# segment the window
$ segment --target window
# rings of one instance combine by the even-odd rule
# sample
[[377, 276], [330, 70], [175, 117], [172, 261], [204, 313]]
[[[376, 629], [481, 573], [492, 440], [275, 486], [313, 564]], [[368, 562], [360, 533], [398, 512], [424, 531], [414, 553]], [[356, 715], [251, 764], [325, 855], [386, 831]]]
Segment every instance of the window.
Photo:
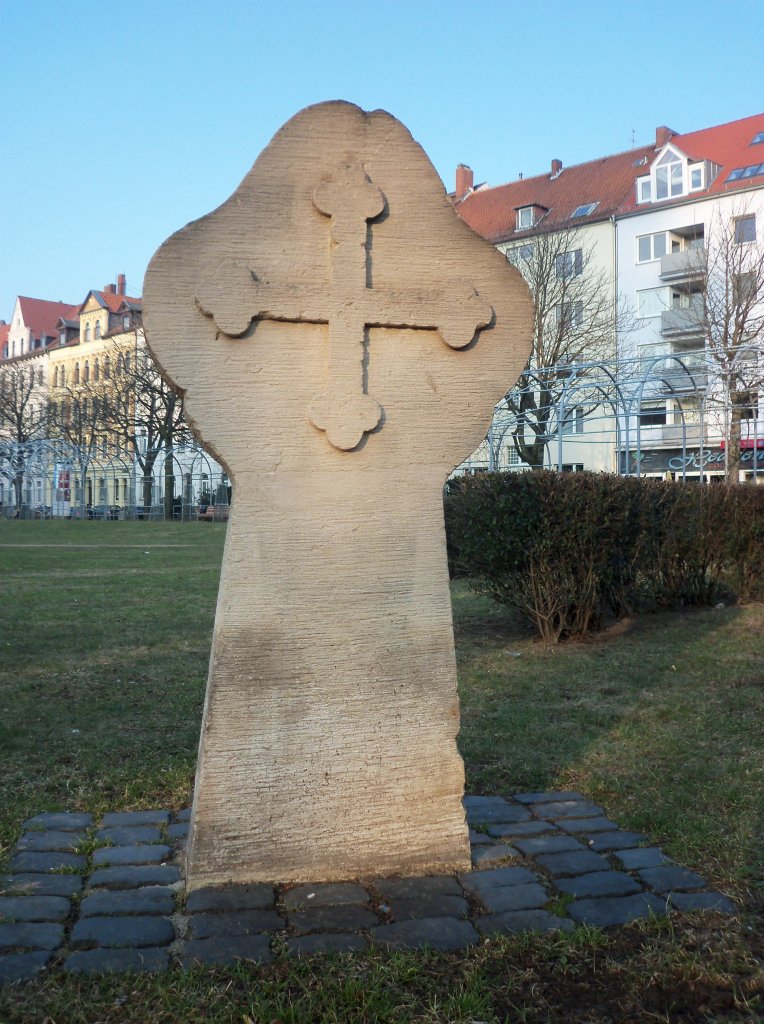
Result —
[[130, 353], [126, 353], [124, 360], [124, 369], [125, 373], [129, 373], [131, 366], [131, 358]]
[[101, 324], [99, 320], [95, 325], [95, 329], [94, 334], [95, 339], [100, 339], [101, 335]]
[[534, 208], [530, 206], [518, 208], [517, 215], [517, 226], [518, 230], [524, 230], [532, 227], [534, 223]]
[[100, 378], [100, 363], [97, 357], [94, 364], [94, 380], [97, 382]]
[[661, 232], [653, 234], [641, 236], [637, 237], [638, 249], [638, 262], [641, 263], [659, 259], [667, 253], [667, 232]]
[[519, 466], [521, 461], [518, 453], [514, 446], [508, 446], [506, 449], [506, 462], [507, 466]]
[[726, 180], [728, 182], [745, 179], [764, 174], [764, 164], [755, 164], [736, 168], [731, 171]]
[[124, 370], [124, 362], [122, 354], [118, 355], [116, 371], [117, 375], [121, 375]]
[[110, 379], [111, 375], [111, 361], [109, 356], [107, 355], [105, 360], [104, 369], [104, 375], [105, 379]]
[[86, 323], [84, 330], [84, 341], [88, 343], [91, 339], [91, 328], [89, 323]]
[[123, 325], [123, 330], [129, 330], [130, 326], [130, 314], [125, 314], [122, 321]]
[[764, 131], [757, 133], [753, 138], [751, 144], [757, 144], [764, 143]]
[[639, 417], [640, 425], [642, 426], [665, 425], [667, 420], [666, 407], [665, 401], [657, 402], [643, 402], [640, 409]]
[[742, 420], [754, 420], [757, 418], [758, 396], [755, 392], [749, 392], [745, 393], [740, 393], [738, 397], [740, 409], [740, 415]]
[[555, 261], [555, 269], [557, 280], [564, 280], [579, 276], [582, 272], [583, 268], [582, 249], [565, 252], [556, 256]]
[[704, 168], [702, 164], [698, 164], [690, 167], [689, 171], [690, 183], [690, 189], [691, 191], [700, 189], [704, 187]]
[[595, 210], [598, 205], [598, 201], [593, 203], [585, 204], [578, 206], [571, 215], [572, 218], [587, 216], [591, 214]]
[[655, 288], [653, 289], [638, 290], [636, 294], [638, 317], [642, 319], [659, 316], [662, 312], [668, 308], [666, 288]]
[[584, 464], [575, 463], [577, 464], [562, 464], [561, 468], [562, 472], [584, 472]]
[[650, 202], [652, 197], [651, 180], [649, 177], [643, 178], [637, 180], [637, 202], [640, 203]]
[[56, 389], [59, 385], [59, 370], [57, 366], [54, 371], [54, 379], [53, 384]]
[[560, 303], [556, 307], [556, 321], [558, 325], [561, 324], [564, 329], [581, 326], [584, 320], [583, 311], [583, 301], [576, 301]]
[[739, 244], [749, 242], [754, 242], [756, 239], [756, 234], [755, 215], [747, 215], [735, 219], [734, 228], [734, 234], [735, 242]]
[[59, 335], [59, 344], [63, 347], [66, 343], [66, 331], [62, 330]]
[[656, 198], [658, 200], [681, 195], [683, 191], [683, 184], [682, 161], [671, 151], [667, 151], [661, 159], [655, 170]]
[[66, 383], [66, 372], [65, 367], [62, 366], [60, 369], [60, 376], [59, 381], [61, 388], [65, 387]]
[[84, 383], [89, 383], [90, 379], [90, 365], [87, 359], [84, 366]]
[[38, 369], [38, 384], [42, 385], [43, 383], [43, 373], [42, 369]]
[[532, 244], [525, 244], [507, 250], [506, 255], [508, 261], [517, 266], [523, 263], [528, 263], [532, 260], [534, 252], [534, 248]]
[[78, 362], [76, 362], [74, 370], [74, 384], [80, 384], [80, 367]]
[[561, 426], [561, 433], [568, 434], [574, 433], [579, 434], [583, 433], [584, 413], [583, 407], [578, 406], [566, 410], [563, 416]]
[[755, 273], [751, 272], [736, 274], [733, 279], [733, 301], [735, 306], [744, 308], [754, 304], [757, 297], [757, 279]]

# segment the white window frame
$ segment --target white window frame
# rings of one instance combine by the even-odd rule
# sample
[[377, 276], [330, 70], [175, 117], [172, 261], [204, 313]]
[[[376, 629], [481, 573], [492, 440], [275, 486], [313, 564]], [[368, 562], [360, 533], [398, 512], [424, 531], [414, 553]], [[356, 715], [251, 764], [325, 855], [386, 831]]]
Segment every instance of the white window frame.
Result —
[[[688, 164], [688, 191], [691, 192], [702, 190], [705, 186], [706, 169], [703, 163]], [[700, 183], [694, 186], [692, 182], [693, 173], [698, 171], [700, 175]]]
[[[640, 320], [653, 318], [660, 316], [662, 312], [670, 308], [667, 299], [668, 288], [664, 286], [654, 288], [636, 290], [636, 300], [637, 316]], [[643, 303], [650, 308], [655, 308], [656, 312], [651, 312], [643, 311]], [[647, 303], [647, 295], [653, 296], [656, 301]], [[656, 308], [660, 305], [660, 309]]]
[[[678, 198], [687, 193], [687, 162], [684, 156], [672, 147], [667, 147], [653, 165], [651, 169], [651, 173], [653, 202], [664, 202]], [[658, 178], [658, 172], [665, 168], [667, 172], [667, 194], [659, 197]], [[674, 175], [672, 170], [678, 163], [680, 170], [678, 191], [674, 191]], [[671, 155], [674, 159], [666, 160], [667, 155]]]
[[652, 181], [650, 175], [642, 178], [638, 178], [636, 183], [637, 193], [637, 204], [640, 204], [652, 202]]
[[[535, 222], [534, 213], [534, 206], [531, 205], [518, 208], [517, 213], [517, 230], [526, 230], [533, 227]], [[527, 224], [525, 222], [527, 214]]]
[[[669, 232], [665, 230], [644, 235], [637, 236], [636, 241], [636, 263], [641, 264], [658, 261], [666, 254], [670, 251], [668, 241], [668, 237]], [[650, 257], [646, 259], [640, 259], [640, 240], [646, 238], [650, 238]], [[654, 255], [655, 251], [655, 238], [663, 235], [666, 243], [665, 252], [659, 256]]]

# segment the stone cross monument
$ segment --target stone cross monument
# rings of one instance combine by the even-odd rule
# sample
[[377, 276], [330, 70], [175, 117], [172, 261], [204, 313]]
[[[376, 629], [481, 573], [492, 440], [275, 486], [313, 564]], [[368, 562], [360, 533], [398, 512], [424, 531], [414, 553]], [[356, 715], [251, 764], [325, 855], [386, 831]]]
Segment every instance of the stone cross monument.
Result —
[[205, 447], [225, 466], [235, 486], [218, 599], [188, 851], [188, 888], [231, 881], [312, 881], [461, 870], [470, 864], [463, 805], [463, 766], [456, 747], [459, 715], [442, 503], [445, 478], [483, 440], [495, 405], [518, 378], [530, 348], [531, 301], [522, 279], [501, 254], [459, 220], [423, 150], [395, 118], [336, 101], [305, 109], [279, 131], [232, 196], [220, 208], [174, 234], [154, 255], [144, 285], [144, 319], [148, 344], [167, 377], [185, 397], [186, 416]]

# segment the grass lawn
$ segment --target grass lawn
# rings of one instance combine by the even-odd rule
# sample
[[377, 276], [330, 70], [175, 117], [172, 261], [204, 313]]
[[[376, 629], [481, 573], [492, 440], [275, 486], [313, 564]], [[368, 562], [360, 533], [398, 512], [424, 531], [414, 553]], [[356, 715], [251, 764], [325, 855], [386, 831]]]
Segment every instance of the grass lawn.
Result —
[[[660, 615], [617, 625], [589, 642], [548, 648], [537, 643], [507, 611], [474, 594], [460, 581], [452, 586], [462, 707], [461, 747], [470, 791], [509, 795], [522, 789], [575, 788], [596, 800], [622, 825], [645, 831], [671, 855], [746, 906], [739, 921], [707, 915], [636, 924], [607, 934], [588, 928], [557, 939], [535, 936], [489, 941], [464, 955], [385, 954], [182, 973], [82, 980], [54, 976], [0, 992], [0, 1021], [7, 1022], [269, 1022], [485, 1022], [758, 1021], [764, 1013], [762, 847], [764, 820], [764, 605]], [[0, 522], [0, 710], [0, 857], [14, 844], [22, 818], [42, 810], [101, 810], [186, 805], [190, 797], [224, 531], [219, 524]]]

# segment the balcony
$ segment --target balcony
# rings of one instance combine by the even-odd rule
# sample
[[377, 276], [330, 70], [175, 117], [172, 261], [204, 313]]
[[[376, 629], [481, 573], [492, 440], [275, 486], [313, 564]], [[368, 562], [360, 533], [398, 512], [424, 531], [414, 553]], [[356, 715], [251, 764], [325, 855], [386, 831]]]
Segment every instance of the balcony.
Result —
[[660, 277], [663, 282], [679, 283], [701, 278], [705, 275], [707, 267], [707, 251], [703, 248], [690, 248], [683, 251], [666, 254], [661, 258]]
[[703, 312], [703, 297], [699, 294], [694, 294], [690, 296], [688, 306], [666, 310], [661, 313], [661, 336], [677, 341], [692, 342], [697, 345], [698, 339], [702, 338], [704, 333]]

